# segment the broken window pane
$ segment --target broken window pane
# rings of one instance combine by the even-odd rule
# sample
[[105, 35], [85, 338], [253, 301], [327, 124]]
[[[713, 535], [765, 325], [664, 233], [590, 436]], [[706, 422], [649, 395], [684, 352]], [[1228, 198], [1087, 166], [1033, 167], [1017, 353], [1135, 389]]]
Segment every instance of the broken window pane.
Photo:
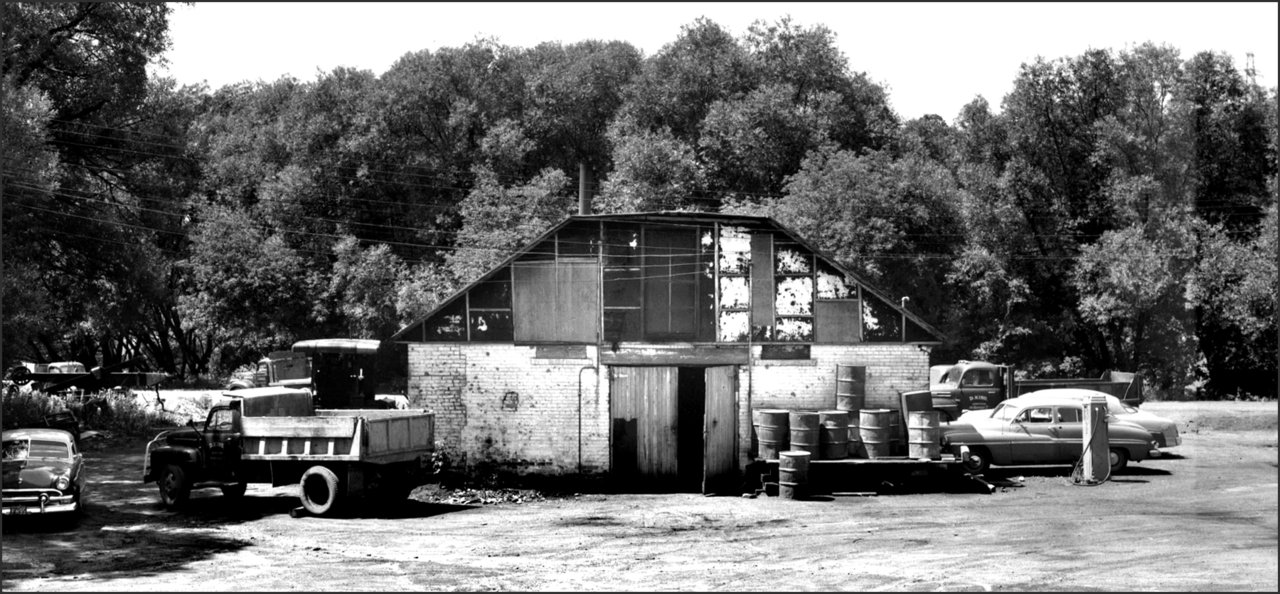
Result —
[[775, 311], [776, 315], [812, 315], [813, 293], [813, 283], [811, 278], [805, 277], [782, 277], [777, 280]]

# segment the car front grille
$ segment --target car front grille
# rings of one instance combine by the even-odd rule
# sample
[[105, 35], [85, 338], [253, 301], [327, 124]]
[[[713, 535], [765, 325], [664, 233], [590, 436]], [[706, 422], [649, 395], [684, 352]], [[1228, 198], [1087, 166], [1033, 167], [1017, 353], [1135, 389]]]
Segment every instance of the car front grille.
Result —
[[46, 504], [64, 504], [72, 502], [74, 497], [71, 493], [67, 493], [51, 488], [44, 489], [4, 489], [2, 495], [3, 506], [39, 506], [43, 496]]

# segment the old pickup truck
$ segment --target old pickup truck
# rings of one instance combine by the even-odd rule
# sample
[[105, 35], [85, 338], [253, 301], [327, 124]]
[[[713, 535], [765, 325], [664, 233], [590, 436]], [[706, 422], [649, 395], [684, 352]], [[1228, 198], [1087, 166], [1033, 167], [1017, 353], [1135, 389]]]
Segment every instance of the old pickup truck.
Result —
[[1055, 388], [1083, 388], [1113, 395], [1126, 404], [1137, 407], [1144, 401], [1142, 376], [1130, 372], [1108, 371], [1097, 378], [1016, 379], [1013, 367], [981, 361], [962, 360], [954, 364], [935, 365], [930, 368], [930, 392], [934, 410], [940, 411], [944, 420], [953, 420], [966, 411], [994, 408], [999, 402], [1034, 391]]
[[142, 482], [157, 482], [162, 503], [169, 508], [186, 503], [193, 488], [219, 487], [225, 497], [241, 497], [249, 483], [269, 483], [274, 486], [299, 484], [302, 507], [313, 515], [329, 515], [362, 501], [378, 504], [405, 500], [410, 490], [428, 479], [434, 445], [434, 413], [421, 410], [313, 409], [311, 391], [284, 387], [265, 387], [222, 392], [225, 401], [213, 407], [202, 426], [191, 420], [187, 426], [162, 432], [146, 446]]

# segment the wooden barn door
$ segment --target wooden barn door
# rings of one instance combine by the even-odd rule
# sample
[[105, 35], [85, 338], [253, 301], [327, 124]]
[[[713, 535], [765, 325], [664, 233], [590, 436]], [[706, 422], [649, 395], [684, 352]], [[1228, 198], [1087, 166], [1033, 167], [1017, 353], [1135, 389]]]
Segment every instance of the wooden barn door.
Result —
[[678, 369], [674, 367], [610, 367], [610, 414], [612, 421], [612, 466], [615, 476], [623, 481], [637, 480], [636, 484], [661, 485], [673, 483], [677, 477], [677, 419]]
[[703, 476], [702, 493], [730, 493], [736, 488], [737, 468], [737, 447], [736, 366], [719, 366], [705, 368], [705, 394]]

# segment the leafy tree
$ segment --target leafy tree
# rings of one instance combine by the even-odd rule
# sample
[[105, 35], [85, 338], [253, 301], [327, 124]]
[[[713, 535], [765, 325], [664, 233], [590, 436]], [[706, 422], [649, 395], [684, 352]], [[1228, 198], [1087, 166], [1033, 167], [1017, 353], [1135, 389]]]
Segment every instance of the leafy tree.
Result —
[[1100, 326], [1107, 341], [1112, 364], [1119, 368], [1146, 370], [1161, 390], [1179, 389], [1188, 382], [1195, 352], [1194, 345], [1186, 345], [1187, 338], [1194, 336], [1192, 320], [1184, 301], [1185, 279], [1191, 268], [1193, 236], [1184, 228], [1168, 227], [1161, 233], [1148, 236], [1141, 227], [1132, 226], [1121, 230], [1107, 232], [1098, 243], [1085, 248], [1075, 268], [1072, 281], [1081, 295], [1079, 308], [1085, 322]]
[[943, 285], [947, 271], [946, 261], [960, 248], [957, 205], [961, 198], [953, 179], [941, 165], [918, 156], [896, 160], [884, 150], [859, 156], [850, 151], [816, 151], [807, 158], [800, 172], [789, 180], [784, 197], [762, 201], [758, 207], [737, 203], [732, 210], [769, 215], [878, 286], [895, 295], [912, 295], [913, 306], [924, 312], [941, 312], [944, 301]]
[[457, 248], [445, 257], [447, 268], [460, 285], [473, 281], [538, 236], [576, 210], [576, 201], [571, 192], [569, 180], [561, 170], [548, 169], [527, 184], [511, 187], [505, 186], [490, 172], [481, 167], [476, 170], [477, 184], [460, 206], [463, 224], [458, 236]]
[[601, 194], [595, 198], [595, 211], [608, 213], [662, 210], [696, 209], [698, 205], [695, 200], [707, 187], [706, 174], [693, 147], [675, 137], [667, 130], [656, 132], [635, 129], [622, 120], [610, 127], [609, 138], [613, 148], [614, 170], [604, 184]]
[[231, 366], [252, 360], [264, 352], [286, 347], [297, 339], [303, 329], [315, 326], [310, 321], [314, 295], [321, 294], [317, 276], [306, 268], [305, 260], [278, 235], [269, 234], [253, 211], [236, 207], [211, 205], [201, 209], [191, 234], [191, 255], [182, 263], [189, 273], [189, 289], [179, 300], [180, 311], [190, 327], [209, 334], [217, 344], [226, 345], [218, 355], [222, 364]]
[[403, 262], [391, 252], [387, 244], [378, 244], [362, 250], [356, 237], [348, 236], [339, 241], [334, 247], [335, 261], [324, 299], [331, 302], [346, 321], [346, 333], [361, 338], [384, 338], [399, 328], [396, 313], [397, 288], [406, 272]]
[[699, 18], [694, 23], [683, 27], [677, 39], [644, 62], [639, 72], [624, 91], [625, 102], [619, 109], [619, 116], [629, 120], [639, 129], [656, 132], [666, 129], [672, 136], [685, 142], [697, 144], [701, 125], [714, 102], [746, 93], [756, 86], [756, 76], [751, 59], [745, 49], [725, 30], [710, 20]]
[[592, 40], [564, 46], [558, 43], [543, 43], [525, 52], [521, 59], [528, 64], [525, 80], [526, 95], [523, 101], [523, 121], [528, 136], [538, 147], [531, 156], [533, 171], [551, 167], [576, 174], [579, 164], [585, 164], [589, 171], [604, 172], [608, 167], [609, 148], [606, 138], [607, 127], [623, 101], [622, 91], [640, 69], [641, 57], [639, 50], [625, 42], [605, 42]]
[[1211, 396], [1250, 394], [1262, 396], [1275, 394], [1277, 386], [1277, 269], [1277, 208], [1273, 202], [1268, 209], [1256, 236], [1246, 242], [1232, 240], [1228, 231], [1220, 226], [1212, 226], [1203, 233], [1200, 249], [1200, 259], [1193, 273], [1193, 280], [1189, 285], [1189, 300], [1194, 307], [1201, 330], [1197, 333], [1207, 376], [1204, 391]]

